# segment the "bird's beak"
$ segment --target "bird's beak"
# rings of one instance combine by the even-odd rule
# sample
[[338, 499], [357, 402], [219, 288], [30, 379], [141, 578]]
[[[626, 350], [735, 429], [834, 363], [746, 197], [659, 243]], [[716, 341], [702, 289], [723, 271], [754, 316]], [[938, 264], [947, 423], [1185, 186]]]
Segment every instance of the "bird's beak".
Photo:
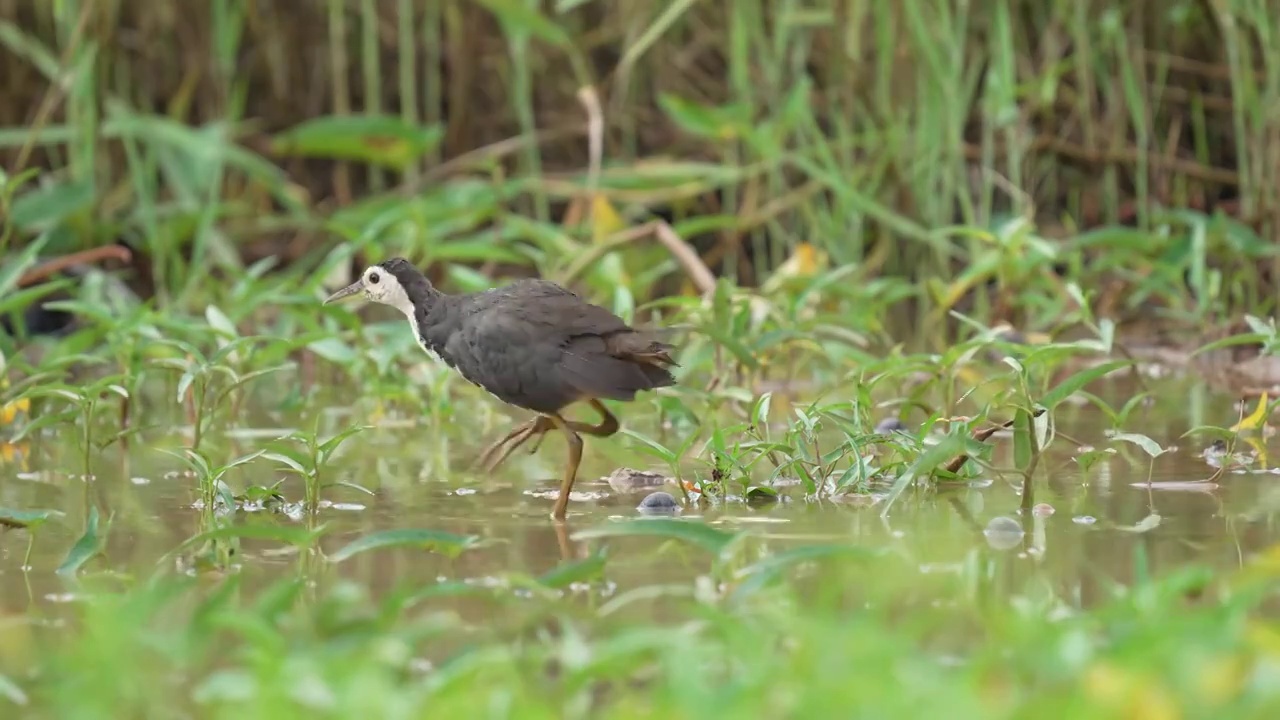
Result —
[[361, 279], [335, 292], [325, 299], [322, 304], [329, 304], [358, 293], [364, 289], [364, 284], [362, 279]]

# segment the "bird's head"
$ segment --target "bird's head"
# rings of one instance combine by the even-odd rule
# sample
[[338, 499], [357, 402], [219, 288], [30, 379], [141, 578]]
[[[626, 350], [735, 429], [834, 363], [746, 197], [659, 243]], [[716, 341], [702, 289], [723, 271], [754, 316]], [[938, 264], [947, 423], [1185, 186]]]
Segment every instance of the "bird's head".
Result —
[[403, 258], [395, 258], [365, 268], [358, 280], [335, 292], [323, 301], [325, 305], [355, 295], [363, 295], [367, 300], [395, 307], [411, 318], [414, 314], [415, 294], [422, 295], [431, 291], [430, 283], [413, 265]]

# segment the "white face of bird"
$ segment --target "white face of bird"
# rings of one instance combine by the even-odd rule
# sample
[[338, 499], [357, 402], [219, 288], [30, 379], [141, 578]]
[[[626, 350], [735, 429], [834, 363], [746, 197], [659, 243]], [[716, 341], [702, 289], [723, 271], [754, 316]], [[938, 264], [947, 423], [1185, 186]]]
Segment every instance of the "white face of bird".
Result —
[[360, 278], [351, 284], [337, 291], [324, 300], [324, 305], [354, 295], [361, 294], [368, 300], [395, 307], [412, 320], [414, 316], [414, 307], [404, 288], [396, 277], [377, 264], [365, 269]]

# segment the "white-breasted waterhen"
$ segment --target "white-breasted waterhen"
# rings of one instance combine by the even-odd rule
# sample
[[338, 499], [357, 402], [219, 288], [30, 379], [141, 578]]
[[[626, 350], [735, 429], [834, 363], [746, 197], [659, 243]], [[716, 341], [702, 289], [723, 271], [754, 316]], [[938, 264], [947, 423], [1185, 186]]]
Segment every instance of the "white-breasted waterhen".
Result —
[[[356, 295], [397, 308], [407, 317], [419, 344], [473, 383], [508, 404], [537, 413], [536, 417], [519, 425], [485, 449], [478, 460], [491, 472], [522, 444], [555, 428], [565, 433], [569, 454], [552, 517], [563, 521], [582, 454], [582, 434], [604, 438], [617, 432], [620, 424], [601, 399], [631, 401], [637, 392], [673, 385], [675, 380], [668, 368], [677, 366], [670, 356], [673, 346], [657, 339], [652, 332], [632, 328], [613, 313], [552, 282], [539, 279], [520, 279], [506, 286], [470, 294], [451, 295], [440, 291], [415, 267], [404, 258], [395, 258], [366, 268], [358, 280], [326, 297], [325, 304]], [[561, 412], [573, 402], [588, 402], [603, 418], [597, 426], [566, 419]]]

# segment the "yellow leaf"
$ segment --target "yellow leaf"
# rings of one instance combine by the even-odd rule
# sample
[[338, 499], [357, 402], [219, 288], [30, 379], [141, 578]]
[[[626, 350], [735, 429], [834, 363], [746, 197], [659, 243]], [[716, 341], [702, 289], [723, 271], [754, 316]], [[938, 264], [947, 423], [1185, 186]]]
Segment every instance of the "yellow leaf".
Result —
[[1101, 707], [1129, 720], [1180, 720], [1181, 712], [1170, 691], [1157, 678], [1127, 670], [1119, 666], [1106, 663], [1100, 663], [1088, 668], [1083, 679], [1083, 688], [1087, 696]]
[[0, 425], [7, 425], [12, 424], [20, 413], [24, 414], [29, 411], [29, 401], [25, 399], [14, 401], [0, 407]]
[[802, 242], [796, 246], [791, 256], [779, 266], [774, 271], [761, 286], [761, 293], [770, 294], [780, 289], [786, 281], [796, 278], [805, 278], [810, 277], [826, 269], [829, 264], [829, 257], [824, 251], [807, 242]]
[[1260, 396], [1258, 404], [1253, 412], [1230, 429], [1237, 432], [1243, 430], [1255, 430], [1262, 426], [1267, 417], [1268, 394], [1264, 391]]
[[600, 242], [611, 235], [623, 229], [626, 223], [604, 195], [597, 194], [592, 198], [591, 213], [591, 225], [593, 241]]
[[29, 448], [26, 443], [20, 443], [0, 442], [0, 465], [9, 465], [17, 463], [22, 469], [26, 470], [26, 458]]
[[791, 257], [778, 268], [775, 274], [791, 277], [800, 277], [811, 276], [828, 266], [828, 257], [826, 253], [810, 243], [805, 242], [797, 245]]

